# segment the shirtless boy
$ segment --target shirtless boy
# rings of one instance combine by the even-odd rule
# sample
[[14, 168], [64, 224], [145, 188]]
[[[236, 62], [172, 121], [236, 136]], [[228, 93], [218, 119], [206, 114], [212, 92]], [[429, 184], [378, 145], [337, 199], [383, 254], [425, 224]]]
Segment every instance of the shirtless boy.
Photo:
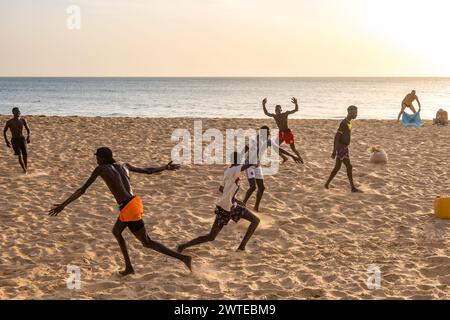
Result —
[[[14, 117], [6, 122], [3, 133], [6, 144], [8, 148], [12, 147], [16, 156], [18, 156], [19, 163], [26, 174], [28, 166], [28, 159], [27, 146], [30, 142], [30, 129], [24, 117], [22, 119], [20, 109], [16, 107], [12, 109]], [[12, 136], [11, 141], [8, 140], [7, 133], [8, 130], [10, 130]], [[23, 128], [25, 128], [27, 132], [27, 139], [23, 135]]]
[[120, 214], [113, 228], [112, 232], [118, 242], [125, 261], [125, 270], [118, 273], [123, 276], [135, 273], [129, 257], [127, 247], [122, 232], [128, 227], [135, 237], [142, 243], [144, 247], [152, 249], [158, 252], [180, 260], [191, 270], [191, 257], [178, 253], [151, 239], [147, 234], [144, 223], [142, 219], [143, 211], [143, 206], [142, 202], [138, 196], [134, 195], [130, 183], [129, 172], [148, 174], [152, 174], [167, 171], [173, 171], [178, 169], [179, 165], [173, 165], [172, 162], [165, 166], [154, 168], [139, 168], [129, 164], [122, 164], [115, 161], [111, 149], [104, 147], [98, 149], [95, 154], [98, 165], [84, 185], [71, 195], [67, 200], [62, 203], [57, 205], [49, 211], [49, 216], [56, 216], [61, 212], [72, 202], [81, 197], [98, 177], [101, 177], [114, 197], [120, 209]]
[[[288, 116], [297, 113], [299, 109], [298, 102], [296, 98], [292, 98], [292, 102], [295, 106], [295, 109], [290, 111], [284, 112], [282, 111], [282, 107], [278, 104], [275, 109], [275, 114], [269, 113], [266, 107], [267, 102], [267, 98], [265, 98], [262, 103], [264, 112], [266, 116], [274, 118], [279, 129], [279, 134], [280, 146], [284, 142], [290, 146], [292, 150], [297, 156], [303, 164], [303, 160], [295, 146], [295, 139], [293, 133], [289, 127], [288, 122]], [[287, 156], [280, 154], [284, 162], [287, 161]]]

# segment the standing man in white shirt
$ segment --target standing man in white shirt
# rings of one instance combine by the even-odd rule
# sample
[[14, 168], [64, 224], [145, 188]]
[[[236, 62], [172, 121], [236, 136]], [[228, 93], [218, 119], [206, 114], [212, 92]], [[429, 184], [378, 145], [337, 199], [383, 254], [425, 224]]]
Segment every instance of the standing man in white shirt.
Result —
[[258, 226], [261, 220], [246, 208], [238, 204], [235, 197], [239, 190], [240, 186], [240, 176], [242, 172], [248, 169], [251, 165], [247, 163], [243, 165], [238, 164], [239, 153], [235, 152], [232, 155], [232, 164], [229, 168], [225, 170], [223, 182], [219, 190], [223, 193], [216, 202], [216, 207], [215, 212], [216, 218], [208, 235], [201, 236], [186, 243], [177, 246], [177, 251], [181, 253], [187, 248], [204, 243], [214, 241], [222, 229], [232, 220], [237, 224], [241, 218], [250, 222], [251, 223], [238, 249], [241, 251], [245, 251], [248, 242]]

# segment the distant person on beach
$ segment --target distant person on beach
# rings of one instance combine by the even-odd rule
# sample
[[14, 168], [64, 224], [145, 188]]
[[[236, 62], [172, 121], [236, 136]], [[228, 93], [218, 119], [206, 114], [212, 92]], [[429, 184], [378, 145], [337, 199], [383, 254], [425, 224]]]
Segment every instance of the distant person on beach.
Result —
[[328, 180], [325, 185], [325, 189], [329, 189], [330, 184], [341, 168], [343, 162], [346, 167], [347, 171], [347, 175], [349, 180], [352, 192], [355, 193], [361, 192], [355, 187], [353, 180], [353, 168], [350, 160], [349, 147], [351, 140], [352, 125], [351, 121], [357, 118], [358, 110], [356, 106], [350, 106], [348, 109], [348, 114], [346, 118], [341, 122], [338, 130], [335, 137], [334, 142], [334, 148], [332, 154], [332, 158], [337, 160], [334, 168]]
[[151, 240], [146, 231], [144, 223], [142, 219], [143, 211], [143, 205], [139, 197], [133, 194], [130, 183], [129, 172], [148, 174], [153, 174], [165, 171], [173, 171], [179, 169], [179, 165], [174, 165], [171, 161], [168, 165], [156, 168], [139, 168], [129, 164], [122, 164], [115, 161], [112, 152], [109, 148], [104, 147], [98, 149], [95, 154], [98, 165], [84, 185], [80, 188], [65, 201], [61, 204], [55, 205], [55, 207], [49, 211], [49, 215], [56, 216], [65, 209], [65, 207], [83, 195], [94, 181], [100, 176], [106, 184], [113, 195], [120, 209], [120, 214], [113, 228], [112, 232], [118, 242], [125, 260], [125, 270], [118, 273], [123, 276], [135, 273], [129, 257], [127, 247], [122, 232], [128, 227], [135, 237], [142, 243], [144, 247], [149, 248], [161, 253], [180, 260], [191, 270], [191, 257], [176, 252], [155, 241]]
[[229, 221], [232, 220], [237, 223], [242, 219], [249, 221], [250, 225], [238, 249], [241, 251], [245, 251], [248, 242], [258, 226], [260, 222], [259, 218], [248, 210], [243, 204], [239, 204], [235, 197], [240, 187], [240, 176], [243, 171], [247, 170], [251, 166], [248, 162], [248, 159], [244, 165], [239, 164], [239, 153], [235, 151], [232, 155], [232, 164], [229, 168], [225, 170], [224, 175], [223, 182], [219, 190], [222, 193], [220, 197], [216, 202], [215, 215], [215, 219], [209, 234], [202, 236], [183, 244], [177, 245], [177, 251], [181, 253], [186, 249], [192, 246], [214, 241], [224, 226], [228, 225]]
[[[263, 109], [266, 116], [274, 118], [279, 129], [280, 130], [279, 134], [280, 146], [284, 142], [290, 146], [292, 150], [303, 163], [303, 160], [295, 146], [295, 141], [293, 132], [289, 129], [288, 120], [289, 115], [297, 113], [299, 109], [298, 102], [296, 98], [292, 98], [292, 102], [295, 106], [295, 109], [287, 112], [282, 112], [282, 107], [278, 104], [275, 109], [275, 114], [269, 113], [266, 107], [267, 101], [267, 97], [262, 101]], [[284, 155], [280, 155], [282, 156], [284, 162], [288, 160]]]
[[[8, 148], [13, 148], [15, 154], [18, 158], [20, 164], [25, 174], [27, 172], [28, 164], [28, 159], [27, 146], [30, 142], [30, 129], [25, 119], [21, 117], [21, 113], [18, 107], [11, 109], [14, 117], [6, 122], [3, 133], [6, 144]], [[10, 142], [8, 139], [7, 134], [8, 128], [11, 132], [12, 137]], [[25, 128], [27, 132], [27, 138], [24, 137], [23, 132], [23, 128]]]
[[[245, 147], [243, 154], [248, 153], [250, 159], [252, 155], [256, 155], [256, 161], [250, 161], [253, 165], [245, 171], [250, 187], [246, 194], [245, 199], [243, 202], [246, 205], [248, 201], [255, 191], [257, 190], [256, 200], [254, 210], [258, 212], [261, 200], [265, 190], [263, 169], [260, 162], [260, 158], [264, 155], [268, 147], [272, 146], [272, 142], [270, 138], [270, 130], [268, 126], [264, 126], [260, 128], [259, 133], [256, 137], [256, 139], [252, 139]], [[290, 153], [279, 147], [279, 154], [290, 157], [297, 163], [303, 163], [301, 158], [298, 158]]]
[[419, 108], [419, 113], [421, 110], [421, 104], [418, 97], [417, 98], [416, 91], [412, 89], [411, 93], [407, 94], [405, 98], [403, 100], [401, 106], [401, 110], [398, 116], [398, 119], [396, 120], [400, 121], [400, 119], [407, 108], [408, 108], [413, 112], [411, 113], [416, 114], [417, 113], [415, 108], [413, 104], [414, 101], [417, 101]]

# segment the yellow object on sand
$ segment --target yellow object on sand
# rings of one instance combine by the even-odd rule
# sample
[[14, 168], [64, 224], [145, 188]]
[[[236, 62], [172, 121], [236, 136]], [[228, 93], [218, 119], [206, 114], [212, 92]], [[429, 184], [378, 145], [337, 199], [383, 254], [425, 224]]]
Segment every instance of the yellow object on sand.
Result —
[[437, 196], [435, 202], [435, 213], [438, 218], [443, 219], [450, 219], [450, 197], [443, 197]]

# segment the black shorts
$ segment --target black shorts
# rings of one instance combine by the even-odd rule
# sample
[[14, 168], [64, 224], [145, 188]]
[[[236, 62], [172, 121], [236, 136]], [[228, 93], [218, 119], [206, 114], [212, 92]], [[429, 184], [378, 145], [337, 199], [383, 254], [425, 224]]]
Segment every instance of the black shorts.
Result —
[[143, 221], [143, 220], [128, 222], [119, 221], [121, 220], [119, 219], [118, 218], [116, 224], [119, 223], [124, 225], [129, 228], [132, 233], [135, 233], [142, 229], [145, 225]]
[[237, 224], [240, 220], [248, 210], [245, 208], [241, 206], [237, 205], [237, 206], [233, 207], [230, 212], [229, 212], [218, 206], [216, 207], [215, 212], [218, 222], [219, 226], [222, 227], [228, 225], [229, 221], [232, 220]]
[[27, 145], [25, 137], [21, 137], [19, 138], [12, 138], [11, 140], [11, 144], [14, 151], [14, 154], [18, 156], [22, 154], [22, 155], [26, 156], [27, 154]]

